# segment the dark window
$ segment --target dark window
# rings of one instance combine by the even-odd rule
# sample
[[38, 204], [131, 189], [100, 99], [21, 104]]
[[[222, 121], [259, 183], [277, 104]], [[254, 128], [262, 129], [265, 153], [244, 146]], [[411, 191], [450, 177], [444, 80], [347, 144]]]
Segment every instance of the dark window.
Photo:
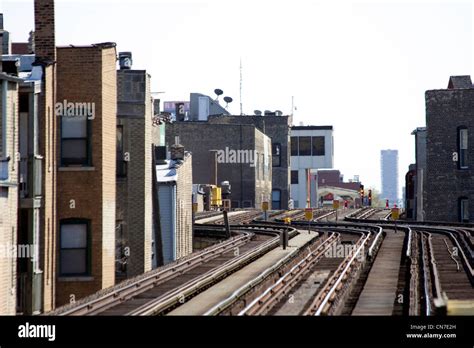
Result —
[[91, 166], [91, 160], [89, 152], [89, 136], [90, 132], [89, 128], [90, 126], [86, 116], [76, 116], [72, 117], [63, 116], [61, 119], [61, 165], [76, 165]]
[[125, 159], [125, 156], [123, 142], [123, 125], [117, 125], [116, 140], [116, 173], [118, 177], [126, 177], [127, 175], [127, 163]]
[[311, 156], [311, 137], [299, 137], [299, 156]]
[[291, 173], [291, 184], [298, 184], [298, 171], [296, 170], [292, 170]]
[[126, 242], [124, 234], [124, 224], [122, 220], [118, 220], [120, 221], [116, 221], [116, 274], [120, 276], [127, 272], [127, 261], [126, 246]]
[[458, 130], [458, 144], [459, 168], [462, 169], [467, 169], [468, 167], [467, 160], [468, 162], [468, 131], [466, 127], [459, 127]]
[[312, 156], [324, 156], [325, 154], [325, 137], [323, 136], [314, 136], [316, 137], [312, 137]]
[[89, 246], [90, 224], [89, 220], [79, 219], [69, 219], [60, 221], [60, 274], [63, 276], [89, 275]]
[[276, 190], [272, 190], [272, 209], [281, 209], [281, 191], [278, 189], [274, 189]]
[[275, 167], [280, 167], [281, 165], [281, 145], [278, 143], [273, 143], [272, 146], [272, 166]]
[[298, 137], [291, 137], [291, 156], [298, 156]]
[[459, 212], [460, 222], [469, 222], [469, 203], [468, 198], [464, 197], [461, 197], [459, 200]]

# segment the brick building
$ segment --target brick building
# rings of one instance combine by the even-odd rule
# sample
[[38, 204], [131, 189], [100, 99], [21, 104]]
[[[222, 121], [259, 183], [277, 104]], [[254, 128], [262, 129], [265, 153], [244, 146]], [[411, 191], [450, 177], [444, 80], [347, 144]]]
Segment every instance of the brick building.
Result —
[[132, 70], [121, 65], [121, 69], [117, 71], [117, 96], [118, 100], [117, 117], [117, 199], [116, 203], [117, 211], [116, 221], [117, 259], [117, 277], [129, 277], [141, 274], [151, 269], [152, 252], [152, 144], [158, 143], [159, 139], [152, 139], [152, 125], [153, 107], [150, 89], [150, 76], [145, 70]]
[[156, 165], [157, 191], [157, 195], [160, 219], [160, 233], [162, 249], [162, 260], [158, 260], [158, 264], [164, 264], [168, 263], [192, 253], [193, 249], [192, 214], [192, 178], [193, 170], [192, 157], [190, 153], [184, 151], [183, 145], [172, 145], [170, 159]]
[[[193, 184], [219, 184], [224, 181], [229, 181], [231, 186], [231, 202], [233, 208], [261, 207], [261, 202], [270, 200], [272, 187], [271, 144], [270, 138], [263, 133], [252, 124], [227, 124], [190, 121], [186, 122], [176, 122], [166, 127], [166, 143], [170, 145], [175, 143], [175, 136], [178, 136], [181, 144], [193, 154]], [[217, 150], [217, 181], [214, 183], [213, 165], [215, 156], [211, 150]]]
[[[2, 53], [2, 70], [19, 78], [19, 87], [17, 100], [13, 103], [18, 107], [18, 121], [16, 125], [18, 145], [18, 154], [14, 157], [19, 161], [18, 176], [18, 190], [16, 198], [19, 204], [17, 214], [18, 219], [17, 240], [19, 248], [34, 248], [35, 258], [18, 258], [17, 277], [15, 286], [17, 294], [17, 312], [23, 314], [35, 314], [53, 309], [55, 304], [56, 256], [56, 120], [54, 113], [56, 84], [55, 79], [56, 64], [54, 4], [54, 0], [36, 0], [34, 4], [35, 14], [36, 48], [33, 54], [13, 54], [10, 50], [11, 45], [4, 46]], [[29, 46], [31, 53], [34, 45]]]
[[425, 200], [425, 196], [426, 172], [426, 127], [419, 127], [413, 131], [411, 135], [415, 135], [415, 169], [413, 180], [414, 180], [414, 188], [413, 186], [414, 194], [413, 219], [420, 221], [424, 221]]
[[271, 195], [272, 205], [278, 209], [288, 209], [288, 205], [290, 198], [290, 132], [292, 121], [292, 116], [277, 116], [271, 115], [259, 116], [255, 115], [243, 116], [217, 116], [209, 115], [209, 123], [218, 124], [252, 125], [271, 139], [272, 162], [272, 191]]
[[430, 220], [455, 222], [460, 221], [472, 221], [474, 214], [474, 187], [473, 183], [474, 173], [474, 158], [471, 153], [469, 146], [474, 143], [474, 88], [470, 76], [451, 76], [447, 89], [431, 90], [425, 92], [426, 110], [426, 181], [424, 186], [425, 192], [425, 219]]
[[103, 43], [86, 46], [59, 47], [57, 51], [57, 78], [58, 90], [57, 94], [58, 106], [56, 110], [59, 119], [58, 156], [58, 230], [59, 236], [57, 294], [56, 300], [58, 305], [66, 304], [73, 298], [77, 299], [114, 284], [115, 280], [116, 167], [117, 84], [115, 43]]
[[0, 72], [0, 108], [1, 112], [0, 123], [0, 315], [15, 315], [17, 303], [16, 299], [17, 257], [11, 254], [12, 248], [16, 247], [17, 243], [17, 230], [19, 166], [16, 157], [18, 150], [18, 104], [19, 84], [21, 80]]

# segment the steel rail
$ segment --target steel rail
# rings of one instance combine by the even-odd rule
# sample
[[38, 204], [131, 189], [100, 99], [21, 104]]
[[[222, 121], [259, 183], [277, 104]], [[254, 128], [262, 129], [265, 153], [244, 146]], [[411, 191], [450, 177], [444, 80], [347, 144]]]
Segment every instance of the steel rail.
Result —
[[[143, 305], [127, 313], [127, 315], [135, 316], [140, 315], [156, 315], [165, 311], [177, 305], [182, 299], [191, 297], [200, 291], [215, 283], [216, 281], [229, 274], [234, 272], [258, 257], [279, 245], [279, 233], [282, 231], [276, 231], [278, 236], [264, 243], [258, 247], [247, 252], [234, 259], [232, 259], [220, 266], [210, 271], [167, 293], [162, 296]], [[294, 229], [289, 233], [294, 235], [298, 232]]]
[[[248, 315], [251, 311], [250, 315], [254, 315], [256, 310], [263, 307], [265, 301], [269, 301], [268, 295], [275, 297], [276, 292], [280, 293], [285, 291], [289, 285], [289, 282], [301, 275], [309, 267], [314, 263], [335, 243], [340, 239], [340, 233], [334, 233], [314, 250], [309, 253], [305, 258], [300, 261], [268, 288], [237, 314], [239, 316]], [[241, 297], [241, 289], [246, 289], [247, 285], [239, 289], [232, 297], [238, 300], [237, 296]], [[207, 313], [214, 313], [221, 308], [223, 303], [222, 302]], [[267, 269], [264, 273], [269, 273]], [[253, 308], [257, 305], [259, 306], [255, 309]], [[298, 273], [294, 274], [296, 270]]]
[[125, 297], [137, 294], [157, 285], [157, 282], [162, 282], [175, 277], [177, 273], [182, 273], [202, 263], [234, 248], [245, 244], [251, 239], [254, 234], [249, 232], [243, 232], [241, 236], [233, 237], [229, 240], [224, 241], [212, 246], [197, 254], [151, 271], [149, 275], [143, 276], [134, 281], [133, 280], [122, 287], [119, 283], [118, 288], [88, 301], [86, 297], [74, 305], [65, 305], [72, 307], [62, 310], [59, 308], [45, 315], [55, 314], [63, 316], [70, 315], [83, 315], [91, 313], [120, 302]]
[[371, 236], [371, 232], [369, 232], [361, 242], [357, 250], [346, 265], [340, 274], [337, 279], [328, 292], [322, 301], [319, 305], [314, 315], [317, 316], [321, 315], [326, 306], [333, 295], [346, 275], [346, 274], [352, 265], [354, 261], [363, 249], [365, 244], [367, 243]]

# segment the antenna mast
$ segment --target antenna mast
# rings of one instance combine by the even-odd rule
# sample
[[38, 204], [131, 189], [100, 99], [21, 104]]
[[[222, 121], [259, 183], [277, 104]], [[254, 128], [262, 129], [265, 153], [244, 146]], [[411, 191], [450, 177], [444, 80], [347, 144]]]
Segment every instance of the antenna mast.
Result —
[[242, 97], [242, 60], [240, 57], [240, 115], [243, 115]]

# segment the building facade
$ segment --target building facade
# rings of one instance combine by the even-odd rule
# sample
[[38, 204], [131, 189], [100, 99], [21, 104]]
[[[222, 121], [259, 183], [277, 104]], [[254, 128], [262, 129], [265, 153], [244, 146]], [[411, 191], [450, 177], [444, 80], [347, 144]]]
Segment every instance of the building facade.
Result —
[[36, 0], [34, 4], [35, 16], [36, 45], [30, 45], [29, 51], [35, 54], [14, 54], [10, 51], [11, 45], [2, 45], [2, 70], [10, 75], [18, 78], [18, 96], [12, 102], [18, 110], [18, 119], [15, 125], [18, 148], [11, 160], [19, 162], [17, 177], [17, 215], [18, 227], [15, 231], [18, 249], [32, 249], [29, 257], [18, 258], [15, 286], [17, 302], [16, 311], [20, 314], [36, 314], [53, 309], [55, 305], [56, 260], [56, 119], [54, 114], [56, 82], [55, 78], [56, 62], [54, 0]]
[[117, 73], [117, 96], [118, 100], [117, 115], [117, 157], [116, 246], [116, 255], [117, 277], [130, 277], [144, 273], [150, 270], [152, 266], [152, 146], [157, 141], [152, 139], [152, 127], [153, 106], [150, 88], [150, 76], [146, 71], [121, 68]]
[[291, 129], [291, 148], [290, 152], [291, 156], [290, 164], [291, 170], [290, 178], [291, 182], [291, 196], [294, 208], [305, 208], [317, 205], [317, 190], [318, 184], [317, 180], [312, 179], [318, 170], [324, 168], [332, 168], [334, 156], [333, 151], [333, 126], [293, 126]]
[[[193, 184], [215, 184], [220, 185], [224, 181], [229, 181], [231, 186], [231, 203], [233, 208], [240, 208], [261, 207], [262, 202], [270, 200], [272, 187], [271, 144], [271, 139], [252, 125], [226, 124], [189, 121], [191, 122], [176, 122], [166, 127], [166, 143], [170, 146], [175, 143], [175, 137], [179, 136], [179, 142], [193, 154]], [[217, 161], [217, 181], [214, 177], [214, 165]]]
[[425, 197], [424, 190], [425, 192], [426, 174], [426, 127], [419, 127], [413, 131], [411, 135], [415, 135], [415, 171], [413, 180], [414, 182], [414, 188], [413, 186], [414, 194], [413, 218], [417, 221], [424, 221], [425, 209]]
[[12, 77], [4, 73], [0, 73], [0, 108], [1, 112], [0, 123], [0, 239], [0, 315], [15, 315], [17, 307], [16, 291], [17, 287], [17, 255], [10, 252], [17, 247], [18, 196], [19, 172], [18, 162], [16, 159], [19, 148], [18, 143], [18, 105], [19, 85], [20, 79]]
[[381, 150], [381, 181], [382, 187], [381, 198], [384, 200], [388, 200], [390, 205], [398, 204], [399, 196], [398, 171], [398, 150], [389, 150]]
[[425, 95], [426, 107], [426, 180], [424, 184], [425, 192], [425, 219], [434, 221], [467, 222], [472, 221], [474, 214], [474, 189], [473, 180], [474, 158], [471, 154], [470, 147], [474, 142], [474, 88], [470, 76], [451, 76], [448, 85], [448, 89], [432, 90], [426, 91]]
[[62, 305], [115, 284], [116, 162], [117, 90], [116, 51], [114, 42], [87, 46], [67, 47], [59, 47], [57, 51], [57, 82], [58, 86], [56, 115], [59, 119], [58, 156], [58, 230], [59, 236], [57, 292], [56, 303]]
[[158, 201], [160, 221], [160, 235], [162, 250], [162, 259], [160, 264], [166, 264], [192, 253], [193, 249], [192, 192], [193, 188], [192, 177], [192, 157], [190, 153], [184, 151], [184, 146], [172, 144], [170, 159], [156, 165], [157, 192], [155, 197]]
[[292, 120], [292, 116], [259, 116], [255, 115], [237, 116], [209, 116], [209, 123], [218, 124], [252, 125], [271, 139], [271, 169], [272, 175], [271, 190], [271, 200], [273, 209], [288, 209], [290, 201], [290, 133]]

